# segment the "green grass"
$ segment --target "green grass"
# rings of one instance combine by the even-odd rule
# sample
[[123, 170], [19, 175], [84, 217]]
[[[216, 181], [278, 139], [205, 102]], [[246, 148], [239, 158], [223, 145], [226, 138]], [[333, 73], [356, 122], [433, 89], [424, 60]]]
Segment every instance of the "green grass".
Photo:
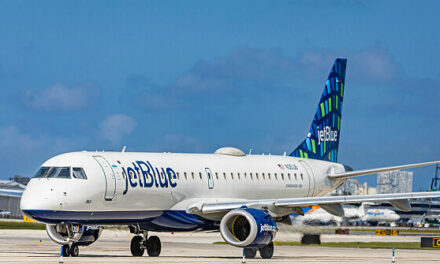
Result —
[[[296, 246], [319, 247], [333, 247], [356, 248], [366, 248], [389, 249], [393, 249], [391, 248], [400, 249], [422, 249], [431, 250], [436, 248], [420, 248], [420, 242], [358, 242], [332, 242], [322, 243], [319, 245], [303, 245], [298, 241], [275, 241], [273, 245], [280, 246]], [[214, 244], [228, 244], [222, 240], [221, 242], [214, 242]]]
[[6, 221], [0, 221], [0, 229], [19, 229], [38, 230], [45, 230], [45, 224], [39, 223], [22, 222]]
[[274, 245], [283, 246], [313, 246], [334, 247], [357, 248], [373, 248], [390, 249], [394, 248], [399, 249], [422, 249], [420, 246], [420, 242], [330, 242], [322, 243], [319, 245], [303, 245], [299, 242], [295, 242], [275, 241]]

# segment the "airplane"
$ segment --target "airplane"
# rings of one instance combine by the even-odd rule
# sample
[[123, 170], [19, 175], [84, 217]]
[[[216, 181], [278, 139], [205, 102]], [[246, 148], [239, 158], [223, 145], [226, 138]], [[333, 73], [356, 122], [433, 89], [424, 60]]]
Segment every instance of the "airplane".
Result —
[[394, 226], [396, 225], [396, 221], [400, 220], [400, 216], [393, 210], [389, 209], [378, 209], [370, 208], [372, 209], [368, 209], [365, 215], [363, 220], [368, 223], [375, 225], [382, 224], [388, 224]]
[[412, 217], [408, 220], [407, 224], [411, 226], [418, 227], [424, 227], [426, 222], [425, 217], [426, 219], [426, 214], [425, 212], [422, 216], [418, 217]]
[[220, 231], [222, 238], [232, 246], [243, 248], [246, 258], [254, 258], [258, 251], [262, 259], [272, 258], [274, 251], [273, 241], [278, 230], [277, 222], [284, 221], [292, 211], [302, 215], [302, 208], [318, 205], [329, 213], [339, 216], [343, 215], [342, 204], [380, 201], [389, 203], [401, 210], [410, 211], [408, 199], [440, 197], [440, 192], [364, 195], [328, 197], [324, 196], [344, 183], [346, 179], [380, 172], [438, 164], [439, 161], [355, 171], [348, 166], [337, 162], [345, 84], [346, 59], [337, 58], [332, 66], [309, 131], [302, 143], [288, 155], [247, 155], [237, 148], [223, 147], [211, 154], [156, 153], [128, 152], [74, 152], [55, 156], [43, 163], [24, 191], [21, 201], [21, 209], [26, 216], [46, 224], [47, 233], [52, 240], [62, 245], [64, 256], [79, 256], [79, 246], [90, 245], [98, 239], [105, 225], [126, 225], [135, 236], [131, 239], [130, 248], [132, 256], [142, 256], [146, 250], [150, 257], [160, 256], [162, 246], [158, 236], [149, 236], [149, 232], [170, 232], [206, 230]]
[[362, 203], [360, 207], [354, 206], [348, 206], [344, 205], [343, 208], [344, 213], [343, 216], [338, 216], [331, 214], [318, 206], [314, 206], [303, 215], [304, 216], [299, 215], [291, 214], [290, 219], [290, 224], [295, 225], [326, 225], [333, 224], [340, 226], [344, 224], [373, 223], [392, 223], [400, 219], [400, 216], [394, 211], [389, 209], [385, 209], [365, 208], [365, 203]]

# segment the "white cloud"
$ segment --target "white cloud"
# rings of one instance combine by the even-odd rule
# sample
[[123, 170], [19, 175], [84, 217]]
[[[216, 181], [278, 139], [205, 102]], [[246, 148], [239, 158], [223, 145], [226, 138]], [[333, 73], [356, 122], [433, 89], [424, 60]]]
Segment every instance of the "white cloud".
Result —
[[31, 137], [31, 135], [24, 133], [15, 126], [9, 126], [0, 128], [0, 146], [3, 150], [14, 151], [31, 151], [35, 150], [44, 145], [45, 139], [38, 137], [40, 138], [35, 137]]
[[350, 79], [364, 83], [388, 83], [397, 79], [398, 75], [402, 72], [401, 67], [395, 61], [387, 49], [380, 46], [375, 46], [357, 51], [339, 51], [320, 49], [311, 50], [301, 53], [299, 57], [299, 66], [309, 77], [314, 78], [318, 75], [321, 75], [328, 72], [329, 67], [336, 57], [344, 57], [348, 59], [347, 67], [347, 73]]
[[113, 115], [109, 115], [102, 121], [100, 125], [101, 131], [105, 138], [109, 140], [113, 143], [119, 142], [124, 136], [129, 134], [133, 131], [137, 124], [134, 118], [127, 115], [121, 114], [117, 114]]
[[33, 108], [47, 110], [61, 110], [65, 111], [74, 110], [78, 110], [86, 106], [89, 100], [88, 92], [85, 87], [77, 87], [69, 88], [62, 84], [58, 83], [54, 85], [41, 90], [30, 89], [26, 91], [24, 95], [25, 99], [27, 105]]

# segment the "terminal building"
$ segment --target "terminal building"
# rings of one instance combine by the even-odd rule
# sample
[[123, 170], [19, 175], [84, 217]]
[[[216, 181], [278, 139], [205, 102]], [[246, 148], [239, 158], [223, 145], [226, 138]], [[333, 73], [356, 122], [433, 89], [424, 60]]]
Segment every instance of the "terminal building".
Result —
[[359, 181], [355, 179], [347, 179], [343, 185], [342, 185], [331, 193], [331, 195], [370, 195], [375, 194], [377, 193], [376, 188], [369, 186], [367, 182], [361, 183], [357, 182]]
[[0, 217], [22, 217], [22, 213], [20, 209], [20, 202], [21, 196], [26, 186], [30, 179], [16, 175], [9, 180], [0, 180]]

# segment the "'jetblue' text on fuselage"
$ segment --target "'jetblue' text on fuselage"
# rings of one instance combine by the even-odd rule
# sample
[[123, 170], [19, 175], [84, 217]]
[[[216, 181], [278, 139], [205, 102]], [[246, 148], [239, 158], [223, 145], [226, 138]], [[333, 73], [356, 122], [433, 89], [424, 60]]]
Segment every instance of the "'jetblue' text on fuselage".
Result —
[[166, 188], [170, 187], [173, 188], [177, 186], [177, 184], [175, 181], [177, 177], [175, 171], [169, 167], [165, 168], [161, 168], [153, 167], [149, 161], [138, 161], [134, 162], [131, 162], [132, 166], [122, 167], [123, 174], [125, 179], [126, 187], [123, 193], [124, 195], [127, 193], [129, 184], [133, 188], [149, 188], [154, 187], [159, 188]]

